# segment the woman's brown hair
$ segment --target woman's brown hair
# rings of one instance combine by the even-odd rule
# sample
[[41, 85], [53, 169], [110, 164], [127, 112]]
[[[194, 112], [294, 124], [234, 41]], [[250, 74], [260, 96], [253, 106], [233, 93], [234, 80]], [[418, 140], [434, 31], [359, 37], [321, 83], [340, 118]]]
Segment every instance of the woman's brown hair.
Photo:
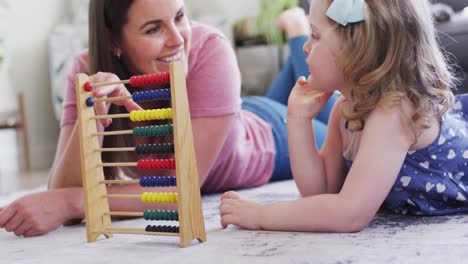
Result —
[[[117, 55], [113, 53], [114, 42], [121, 40], [123, 27], [127, 22], [127, 14], [129, 9], [132, 4], [133, 0], [91, 0], [89, 6], [89, 62], [90, 76], [99, 72], [110, 72], [115, 74], [122, 80], [130, 78], [130, 73], [121, 59]], [[104, 137], [103, 148], [130, 146], [135, 144], [132, 135], [126, 136], [118, 136]], [[127, 162], [136, 160], [136, 155], [133, 153], [125, 153], [103, 152], [102, 157], [103, 162]], [[129, 119], [113, 119], [111, 125], [105, 130], [121, 130], [129, 128], [130, 124]], [[105, 172], [106, 178], [116, 178], [118, 174], [118, 170], [114, 168], [105, 168]], [[123, 107], [111, 104], [109, 114], [128, 112]]]

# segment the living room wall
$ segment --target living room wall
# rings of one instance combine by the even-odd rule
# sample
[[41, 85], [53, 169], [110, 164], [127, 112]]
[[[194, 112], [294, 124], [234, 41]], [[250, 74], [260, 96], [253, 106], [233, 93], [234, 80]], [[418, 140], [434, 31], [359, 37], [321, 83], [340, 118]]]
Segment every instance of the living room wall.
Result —
[[[22, 92], [25, 96], [27, 122], [29, 134], [30, 149], [33, 169], [45, 169], [49, 167], [52, 161], [58, 136], [58, 124], [53, 115], [50, 92], [48, 49], [48, 39], [52, 28], [67, 15], [66, 10], [67, 1], [59, 0], [10, 0], [7, 19], [6, 42], [10, 65], [10, 76], [13, 89], [18, 92]], [[12, 137], [11, 141], [15, 142], [16, 138]]]

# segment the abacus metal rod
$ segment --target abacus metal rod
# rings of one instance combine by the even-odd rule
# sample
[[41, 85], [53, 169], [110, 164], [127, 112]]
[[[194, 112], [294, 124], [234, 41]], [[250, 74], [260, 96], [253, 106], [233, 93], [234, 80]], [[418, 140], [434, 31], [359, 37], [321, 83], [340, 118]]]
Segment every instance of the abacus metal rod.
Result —
[[95, 83], [90, 83], [91, 87], [96, 88], [100, 87], [113, 85], [120, 84], [126, 84], [130, 83], [130, 80], [122, 80], [118, 81], [105, 82]]
[[132, 96], [120, 96], [116, 97], [112, 97], [100, 98], [95, 98], [91, 101], [95, 103], [100, 102], [108, 102], [122, 100], [132, 99]]
[[118, 131], [114, 131], [100, 132], [91, 134], [91, 136], [103, 136], [120, 135], [124, 135], [133, 134], [133, 130], [122, 130]]
[[[124, 114], [119, 114], [103, 115], [99, 115], [91, 117], [91, 119], [95, 120], [98, 119], [106, 119], [108, 118], [112, 119], [119, 118], [128, 118], [130, 117], [130, 113], [126, 113]], [[145, 121], [162, 120], [167, 120], [172, 118], [162, 118], [146, 120], [139, 120], [141, 121]]]
[[105, 213], [104, 215], [115, 216], [131, 216], [140, 217], [144, 216], [144, 213], [142, 212], [107, 212], [109, 213]]
[[141, 195], [135, 194], [108, 194], [106, 195], [101, 196], [104, 198], [130, 198], [141, 199]]
[[125, 162], [120, 163], [105, 163], [97, 164], [97, 166], [102, 167], [135, 167], [137, 166], [137, 162]]
[[110, 119], [117, 118], [129, 118], [130, 116], [130, 114], [128, 113], [126, 114], [119, 114], [103, 115], [99, 115], [91, 117], [91, 119], [103, 119], [112, 118]]
[[[106, 194], [108, 195], [103, 195], [102, 198], [130, 198], [141, 199], [142, 195], [140, 194]], [[167, 194], [177, 194], [174, 192], [170, 192]], [[158, 194], [162, 194], [162, 192], [157, 192]], [[162, 203], [167, 203], [165, 202], [164, 202]]]
[[100, 148], [94, 150], [97, 152], [130, 152], [135, 151], [135, 147], [127, 147], [125, 148]]
[[105, 181], [100, 181], [99, 184], [138, 184], [141, 182], [138, 180], [103, 180]]
[[179, 233], [175, 233], [155, 232], [148, 232], [141, 229], [133, 228], [121, 228], [111, 227], [113, 228], [108, 228], [104, 229], [102, 233], [109, 234], [140, 234], [149, 235], [168, 236], [174, 236], [178, 237], [179, 235]]

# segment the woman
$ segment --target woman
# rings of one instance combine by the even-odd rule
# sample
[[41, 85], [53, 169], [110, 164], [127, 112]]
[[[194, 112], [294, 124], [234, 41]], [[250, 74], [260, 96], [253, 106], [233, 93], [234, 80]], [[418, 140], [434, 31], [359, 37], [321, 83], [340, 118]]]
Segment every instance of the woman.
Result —
[[[89, 50], [79, 55], [73, 71], [70, 75], [64, 106], [65, 110], [61, 125], [61, 131], [55, 159], [49, 177], [49, 191], [25, 196], [0, 210], [0, 227], [17, 235], [32, 236], [44, 234], [55, 229], [62, 224], [84, 219], [84, 214], [78, 134], [76, 118], [76, 101], [74, 77], [76, 73], [85, 72], [89, 74], [92, 83], [126, 79], [134, 75], [168, 71], [170, 61], [181, 61], [186, 68], [187, 89], [202, 193], [209, 193], [258, 186], [273, 180], [291, 178], [284, 120], [285, 106], [267, 98], [250, 98], [243, 104], [248, 110], [241, 110], [240, 85], [240, 75], [234, 53], [227, 39], [214, 29], [194, 22], [190, 22], [185, 13], [184, 0], [91, 0], [90, 5], [90, 29]], [[132, 100], [123, 100], [110, 106], [98, 102], [94, 107], [97, 114], [125, 112], [137, 109], [151, 109], [163, 105], [154, 103], [136, 105]], [[133, 199], [117, 200], [109, 199], [111, 211], [141, 211], [154, 208]], [[95, 91], [93, 96], [98, 97], [127, 95], [132, 91], [120, 84]], [[139, 185], [108, 186], [108, 193], [141, 193], [143, 189]], [[103, 129], [117, 130], [128, 125], [125, 120], [104, 120], [97, 124]], [[116, 137], [103, 140], [104, 147], [131, 145], [133, 139], [128, 138], [119, 143]], [[119, 171], [106, 171], [105, 175], [116, 178], [121, 176], [138, 177], [133, 170]], [[135, 157], [115, 154], [103, 157], [104, 161], [129, 160]], [[158, 188], [149, 191], [158, 192]]]

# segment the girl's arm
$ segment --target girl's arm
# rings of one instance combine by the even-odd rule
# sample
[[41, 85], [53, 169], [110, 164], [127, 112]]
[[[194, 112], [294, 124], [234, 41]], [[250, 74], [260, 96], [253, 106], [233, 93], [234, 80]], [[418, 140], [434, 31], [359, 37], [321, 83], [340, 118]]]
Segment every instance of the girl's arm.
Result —
[[326, 139], [320, 153], [317, 150], [311, 121], [307, 119], [288, 119], [289, 146], [291, 158], [291, 164], [295, 181], [300, 192], [303, 197], [324, 193], [335, 193], [339, 192], [344, 180], [346, 168], [342, 156], [342, 141], [339, 128], [341, 116], [341, 104], [343, 100], [339, 99], [335, 104], [331, 112], [328, 127]]
[[354, 232], [363, 229], [372, 219], [391, 189], [397, 177], [413, 139], [410, 129], [403, 125], [402, 117], [397, 108], [390, 111], [375, 110], [368, 119], [362, 135], [358, 153], [341, 191], [337, 194], [323, 194], [292, 201], [263, 205], [241, 198], [236, 193], [230, 192], [223, 195], [221, 208], [222, 224], [225, 228], [230, 223], [244, 228], [257, 229], [297, 231], [334, 232]]

